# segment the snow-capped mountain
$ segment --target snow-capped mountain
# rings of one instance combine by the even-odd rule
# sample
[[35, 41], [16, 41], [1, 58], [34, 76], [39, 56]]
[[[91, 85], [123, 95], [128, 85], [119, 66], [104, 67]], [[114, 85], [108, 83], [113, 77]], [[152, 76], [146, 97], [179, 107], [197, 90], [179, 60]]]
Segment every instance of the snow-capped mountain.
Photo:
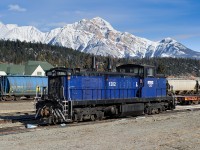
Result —
[[108, 55], [121, 58], [126, 57], [140, 57], [138, 58], [147, 57], [187, 57], [200, 58], [200, 53], [195, 51], [191, 50], [180, 43], [170, 38], [166, 38], [162, 40], [157, 42], [151, 41], [147, 39], [135, 36], [129, 33], [125, 32], [121, 32], [116, 30], [106, 21], [101, 18], [97, 17], [90, 20], [84, 19], [80, 21], [73, 24], [69, 24], [63, 27], [54, 29], [50, 31], [45, 33], [40, 31], [36, 28], [32, 26], [24, 26], [20, 27], [13, 24], [9, 24], [5, 25], [0, 22], [0, 39], [9, 40], [17, 40], [31, 42], [39, 42], [67, 47], [84, 52], [93, 54], [98, 55], [108, 56]]

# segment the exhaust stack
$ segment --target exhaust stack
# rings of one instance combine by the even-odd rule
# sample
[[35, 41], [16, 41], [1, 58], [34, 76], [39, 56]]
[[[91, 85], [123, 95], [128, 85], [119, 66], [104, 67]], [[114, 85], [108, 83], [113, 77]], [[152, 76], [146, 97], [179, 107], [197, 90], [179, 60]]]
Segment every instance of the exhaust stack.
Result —
[[108, 64], [107, 68], [110, 73], [112, 69], [112, 65], [110, 57], [108, 57]]
[[96, 59], [94, 55], [92, 58], [92, 71], [96, 71]]

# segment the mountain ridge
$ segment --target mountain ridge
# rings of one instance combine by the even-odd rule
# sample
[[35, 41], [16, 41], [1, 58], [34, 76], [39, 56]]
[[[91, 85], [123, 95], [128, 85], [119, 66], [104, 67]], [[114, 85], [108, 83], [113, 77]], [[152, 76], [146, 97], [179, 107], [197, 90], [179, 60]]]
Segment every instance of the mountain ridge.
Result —
[[134, 35], [127, 32], [121, 32], [116, 30], [112, 27], [110, 23], [99, 17], [96, 17], [90, 20], [84, 19], [79, 21], [72, 24], [68, 24], [62, 27], [53, 29], [48, 32], [43, 32], [32, 26], [19, 26], [15, 24], [9, 24], [5, 25], [2, 23], [0, 23], [0, 39], [7, 40], [17, 40], [36, 43], [39, 42], [46, 44], [49, 44], [61, 46], [74, 49], [82, 52], [96, 54], [94, 55], [111, 56], [121, 58], [133, 57], [133, 58], [156, 57], [170, 57], [177, 58], [175, 57], [190, 58], [200, 58], [200, 53], [192, 50], [186, 47], [180, 43], [173, 39], [169, 37], [161, 40], [157, 42], [152, 41], [145, 38], [138, 37]]

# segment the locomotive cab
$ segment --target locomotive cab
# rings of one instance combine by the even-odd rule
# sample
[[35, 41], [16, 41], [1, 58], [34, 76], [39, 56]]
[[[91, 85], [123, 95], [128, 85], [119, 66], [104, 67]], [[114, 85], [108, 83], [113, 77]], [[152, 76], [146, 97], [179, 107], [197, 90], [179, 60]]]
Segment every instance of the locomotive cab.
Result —
[[142, 65], [130, 64], [126, 64], [124, 65], [118, 66], [117, 68], [117, 72], [124, 73], [130, 73], [136, 75], [134, 76], [138, 76], [142, 78], [149, 77], [155, 77], [156, 70], [154, 66], [146, 65]]
[[126, 64], [117, 67], [117, 72], [122, 73], [127, 73], [131, 74], [137, 78], [138, 78], [138, 86], [137, 97], [143, 98], [158, 97], [162, 97], [166, 96], [166, 78], [164, 77], [158, 77], [158, 75], [156, 75], [156, 70], [155, 66], [145, 65], [130, 64]]

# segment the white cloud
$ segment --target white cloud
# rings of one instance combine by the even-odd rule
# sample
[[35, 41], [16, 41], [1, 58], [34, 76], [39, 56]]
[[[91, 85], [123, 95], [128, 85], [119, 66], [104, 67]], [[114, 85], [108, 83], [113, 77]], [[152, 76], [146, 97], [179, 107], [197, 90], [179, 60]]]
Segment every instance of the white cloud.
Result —
[[24, 12], [27, 11], [25, 8], [23, 8], [16, 4], [12, 5], [12, 4], [8, 6], [9, 10], [12, 11]]

